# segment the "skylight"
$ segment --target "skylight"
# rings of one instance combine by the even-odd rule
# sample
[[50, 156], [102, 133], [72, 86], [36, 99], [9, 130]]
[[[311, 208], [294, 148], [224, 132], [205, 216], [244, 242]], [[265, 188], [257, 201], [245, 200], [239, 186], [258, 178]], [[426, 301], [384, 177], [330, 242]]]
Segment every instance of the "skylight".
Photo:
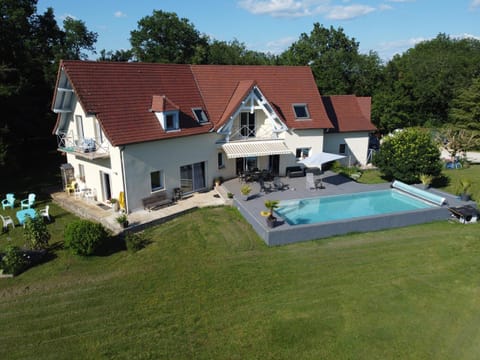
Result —
[[307, 106], [306, 104], [293, 104], [293, 108], [295, 115], [296, 118], [299, 119], [309, 119], [310, 117]]
[[193, 108], [192, 110], [194, 115], [196, 119], [199, 123], [204, 123], [208, 122], [208, 118], [207, 118], [206, 114], [202, 108]]

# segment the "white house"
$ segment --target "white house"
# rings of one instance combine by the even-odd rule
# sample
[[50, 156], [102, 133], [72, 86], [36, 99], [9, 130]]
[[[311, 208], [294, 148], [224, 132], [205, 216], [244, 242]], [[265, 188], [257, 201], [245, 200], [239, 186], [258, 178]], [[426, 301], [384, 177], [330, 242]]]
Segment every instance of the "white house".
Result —
[[[284, 175], [286, 166], [295, 165], [298, 159], [309, 154], [324, 151], [347, 154], [352, 162], [364, 164], [367, 158], [368, 133], [374, 129], [370, 121], [369, 98], [346, 97], [346, 105], [337, 102], [334, 97], [320, 97], [310, 67], [265, 66], [188, 65], [76, 61], [61, 61], [51, 109], [59, 115], [53, 131], [58, 140], [58, 150], [66, 154], [66, 162], [72, 166], [76, 177], [82, 179], [95, 194], [98, 201], [108, 203], [111, 198], [124, 197], [126, 211], [131, 212], [143, 208], [142, 200], [156, 194], [173, 195], [174, 189], [180, 188], [185, 194], [211, 188], [215, 177], [232, 178], [245, 169], [267, 169], [275, 174]], [[331, 109], [324, 104], [332, 98]]]

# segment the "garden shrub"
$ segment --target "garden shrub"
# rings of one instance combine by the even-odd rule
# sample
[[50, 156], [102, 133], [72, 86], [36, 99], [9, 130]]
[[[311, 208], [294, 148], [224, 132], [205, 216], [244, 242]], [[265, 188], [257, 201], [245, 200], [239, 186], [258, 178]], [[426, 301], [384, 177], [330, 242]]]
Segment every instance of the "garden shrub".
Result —
[[26, 269], [29, 265], [28, 256], [17, 246], [9, 245], [5, 247], [5, 251], [0, 262], [0, 267], [4, 273], [16, 275], [20, 273]]
[[51, 236], [44, 221], [43, 217], [37, 217], [32, 219], [30, 217], [25, 223], [24, 236], [27, 241], [32, 249], [36, 250], [45, 249], [48, 247], [48, 242]]
[[421, 173], [435, 177], [441, 175], [442, 165], [440, 159], [440, 151], [436, 143], [428, 133], [414, 128], [408, 128], [385, 138], [379, 150], [374, 157], [373, 162], [389, 180], [396, 179], [408, 183], [412, 183], [419, 182]]
[[125, 242], [127, 250], [131, 252], [135, 252], [139, 250], [140, 250], [146, 246], [148, 241], [143, 233], [132, 233], [130, 232], [125, 235]]
[[64, 240], [65, 247], [70, 249], [75, 254], [85, 256], [93, 255], [97, 249], [108, 239], [108, 232], [101, 224], [86, 220], [77, 220], [68, 224], [65, 229]]

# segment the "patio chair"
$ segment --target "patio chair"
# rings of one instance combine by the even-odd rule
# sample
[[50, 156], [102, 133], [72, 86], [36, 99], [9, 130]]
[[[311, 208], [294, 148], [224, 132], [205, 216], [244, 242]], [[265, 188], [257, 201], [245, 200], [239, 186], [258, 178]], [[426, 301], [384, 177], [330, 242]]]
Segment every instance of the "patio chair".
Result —
[[34, 205], [36, 197], [37, 196], [33, 193], [31, 193], [27, 196], [29, 197], [26, 199], [21, 200], [21, 207], [22, 209], [26, 208], [30, 208]]
[[9, 207], [13, 209], [14, 208], [14, 204], [15, 200], [14, 194], [10, 193], [8, 193], [7, 195], [6, 193], [6, 198], [2, 200], [2, 207], [4, 211], [5, 209], [5, 208]]
[[3, 225], [3, 229], [4, 231], [8, 230], [8, 225], [11, 225], [13, 229], [14, 227], [15, 229], [15, 225], [12, 218], [9, 216], [4, 216], [0, 215], [1, 220], [2, 218]]
[[316, 188], [315, 182], [314, 175], [313, 173], [306, 173], [306, 189], [311, 190], [315, 190]]
[[278, 177], [275, 177], [273, 183], [274, 188], [277, 190], [281, 191], [289, 189], [289, 185], [288, 184], [284, 184]]
[[65, 187], [65, 190], [69, 195], [75, 192], [76, 186], [77, 188], [76, 182], [75, 180], [70, 183], [70, 184]]
[[47, 218], [49, 222], [51, 221], [49, 213], [49, 204], [48, 206], [47, 204], [45, 208], [40, 210], [39, 212], [40, 216], [45, 217]]
[[268, 184], [264, 182], [263, 178], [261, 178], [258, 180], [260, 187], [260, 191], [265, 193], [273, 191], [272, 190], [271, 184]]

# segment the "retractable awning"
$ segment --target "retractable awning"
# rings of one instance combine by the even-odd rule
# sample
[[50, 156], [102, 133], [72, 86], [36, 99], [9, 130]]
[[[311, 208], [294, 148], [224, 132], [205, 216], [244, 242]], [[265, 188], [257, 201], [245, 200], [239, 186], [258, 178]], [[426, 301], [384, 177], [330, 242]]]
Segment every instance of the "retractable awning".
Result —
[[226, 154], [228, 159], [234, 158], [238, 158], [254, 156], [264, 156], [273, 155], [288, 154], [292, 154], [292, 150], [288, 149], [283, 141], [249, 141], [247, 142], [234, 142], [223, 144], [222, 148]]

